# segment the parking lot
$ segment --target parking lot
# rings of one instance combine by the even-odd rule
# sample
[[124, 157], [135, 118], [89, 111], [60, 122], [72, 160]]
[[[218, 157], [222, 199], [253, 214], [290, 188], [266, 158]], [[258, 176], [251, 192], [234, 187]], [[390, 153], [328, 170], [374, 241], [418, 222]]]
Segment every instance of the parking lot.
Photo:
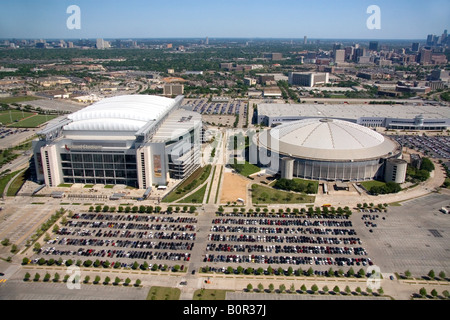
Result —
[[450, 136], [426, 136], [404, 135], [400, 135], [398, 136], [390, 136], [394, 139], [402, 145], [402, 146], [415, 149], [423, 153], [427, 153], [431, 156], [435, 158], [450, 159]]
[[[258, 265], [265, 268], [269, 266], [286, 268], [303, 265], [324, 271], [331, 267], [370, 266], [372, 262], [351, 220], [346, 217], [297, 217], [279, 214], [269, 217], [262, 214], [256, 214], [250, 217], [233, 213], [216, 216], [212, 215], [199, 226], [199, 221], [196, 217], [183, 214], [126, 214], [80, 212], [74, 214], [62, 228], [48, 241], [42, 247], [40, 252], [32, 257], [35, 264], [39, 258], [59, 260], [95, 260], [108, 261], [123, 267], [130, 266], [135, 262], [142, 264], [146, 261], [149, 266], [166, 264], [172, 267], [177, 264], [187, 269], [191, 261], [193, 248], [197, 247], [196, 265], [202, 264], [221, 270], [224, 266], [245, 267]], [[198, 238], [207, 240], [198, 242]]]
[[[56, 234], [51, 233], [51, 240], [42, 245], [41, 252], [30, 257], [35, 261], [41, 257], [47, 259], [106, 261], [128, 267], [135, 262], [148, 264], [150, 268], [159, 268], [164, 265], [171, 267], [178, 265], [190, 272], [206, 265], [213, 271], [223, 272], [228, 268], [281, 268], [286, 271], [290, 266], [295, 270], [301, 268], [305, 271], [311, 267], [320, 276], [331, 268], [335, 271], [341, 269], [345, 272], [352, 268], [357, 272], [361, 267], [365, 270], [372, 265], [378, 266], [383, 273], [403, 272], [409, 270], [415, 275], [426, 275], [430, 269], [450, 273], [450, 250], [449, 246], [450, 216], [439, 211], [441, 207], [450, 205], [448, 194], [433, 194], [403, 202], [401, 206], [389, 206], [387, 213], [363, 208], [363, 213], [355, 209], [351, 217], [340, 216], [314, 217], [273, 214], [254, 214], [250, 216], [232, 213], [226, 214], [200, 210], [198, 216], [187, 213], [162, 214], [89, 212], [71, 207], [75, 214]], [[29, 209], [33, 207], [43, 213], [46, 207], [29, 205]]]
[[126, 214], [78, 213], [73, 215], [66, 225], [58, 231], [54, 238], [48, 241], [41, 249], [40, 253], [34, 256], [35, 263], [39, 257], [58, 259], [79, 259], [83, 261], [90, 259], [110, 260], [114, 261], [112, 266], [119, 261], [123, 267], [130, 265], [136, 261], [140, 263], [144, 262], [163, 263], [174, 261], [178, 264], [189, 262], [196, 237], [196, 227], [197, 219], [193, 217], [176, 216], [166, 215]]
[[247, 103], [239, 100], [226, 102], [210, 102], [206, 99], [196, 99], [194, 100], [186, 101], [184, 105], [190, 106], [194, 112], [204, 114], [227, 115], [231, 115], [246, 114], [248, 105]]

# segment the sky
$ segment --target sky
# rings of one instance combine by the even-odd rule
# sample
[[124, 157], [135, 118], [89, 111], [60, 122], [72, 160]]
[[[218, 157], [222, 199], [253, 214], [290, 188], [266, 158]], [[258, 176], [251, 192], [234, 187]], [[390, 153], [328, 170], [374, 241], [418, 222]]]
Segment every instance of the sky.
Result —
[[[450, 0], [444, 0], [277, 0], [140, 0], [0, 0], [0, 38], [11, 38], [28, 39], [43, 38], [47, 39], [58, 38], [70, 39], [87, 38], [203, 38], [275, 38], [302, 39], [305, 35], [309, 38], [330, 39], [425, 39], [428, 34], [441, 35], [445, 29], [450, 29]], [[67, 20], [72, 16], [66, 10], [71, 4], [80, 7], [80, 29], [71, 29], [67, 28]], [[374, 12], [366, 13], [370, 5], [377, 5], [380, 10], [380, 29], [369, 29], [366, 22]]]

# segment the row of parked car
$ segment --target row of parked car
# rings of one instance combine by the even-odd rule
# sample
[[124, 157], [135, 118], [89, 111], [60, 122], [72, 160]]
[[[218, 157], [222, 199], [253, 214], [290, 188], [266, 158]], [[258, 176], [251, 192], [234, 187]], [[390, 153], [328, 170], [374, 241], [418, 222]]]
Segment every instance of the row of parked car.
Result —
[[313, 226], [336, 227], [352, 227], [352, 222], [350, 221], [319, 220], [301, 219], [266, 219], [247, 219], [221, 218], [217, 218], [212, 220], [213, 225], [219, 224], [220, 225], [234, 224], [239, 225], [262, 225], [285, 226]]

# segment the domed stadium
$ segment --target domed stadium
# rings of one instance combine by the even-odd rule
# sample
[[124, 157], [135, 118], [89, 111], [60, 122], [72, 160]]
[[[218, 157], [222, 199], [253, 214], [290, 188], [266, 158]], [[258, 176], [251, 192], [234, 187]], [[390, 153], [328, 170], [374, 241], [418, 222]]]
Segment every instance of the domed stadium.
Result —
[[273, 159], [279, 159], [278, 167], [282, 177], [289, 179], [296, 177], [315, 180], [336, 181], [359, 181], [383, 178], [385, 162], [388, 159], [401, 157], [401, 146], [395, 141], [372, 130], [357, 124], [346, 121], [326, 118], [317, 118], [290, 122], [263, 132], [256, 136], [254, 141], [260, 149]]
[[200, 164], [200, 152], [202, 123], [200, 114], [180, 108], [184, 97], [180, 95], [174, 99], [148, 95], [125, 95], [103, 99], [72, 114], [54, 119], [42, 130], [38, 132], [38, 140], [33, 142], [34, 156], [37, 180], [43, 182], [48, 186], [53, 187], [63, 183], [68, 184], [78, 183], [85, 184], [126, 185], [141, 189], [151, 189], [152, 185], [166, 185], [170, 179], [183, 179], [194, 171]]

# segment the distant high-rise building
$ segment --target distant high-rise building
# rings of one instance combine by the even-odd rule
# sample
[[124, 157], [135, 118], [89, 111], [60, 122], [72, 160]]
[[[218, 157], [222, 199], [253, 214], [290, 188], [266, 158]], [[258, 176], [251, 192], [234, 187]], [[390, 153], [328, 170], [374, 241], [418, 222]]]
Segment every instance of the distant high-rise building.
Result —
[[110, 48], [110, 46], [109, 42], [104, 40], [100, 38], [96, 40], [96, 48], [99, 49], [103, 49]]
[[294, 85], [309, 87], [313, 87], [319, 84], [327, 84], [329, 81], [329, 73], [324, 73], [304, 72], [289, 72], [289, 84]]
[[307, 36], [304, 36], [303, 44], [307, 44]]
[[209, 39], [210, 38], [206, 37], [205, 44], [208, 45], [209, 45]]
[[371, 41], [369, 44], [369, 50], [372, 51], [378, 51], [378, 42], [376, 41]]
[[411, 51], [414, 52], [418, 52], [419, 50], [420, 44], [417, 42], [413, 43], [412, 42]]
[[339, 49], [334, 51], [334, 59], [336, 63], [341, 63], [345, 61], [346, 51], [343, 49]]
[[427, 64], [431, 64], [432, 52], [433, 51], [423, 48], [420, 51], [420, 63], [424, 65]]
[[282, 60], [282, 53], [267, 53], [269, 54], [264, 54], [264, 58], [267, 58], [271, 60]]
[[163, 95], [168, 96], [175, 96], [182, 95], [184, 92], [184, 85], [182, 84], [167, 83], [169, 84], [165, 84], [163, 88]]

